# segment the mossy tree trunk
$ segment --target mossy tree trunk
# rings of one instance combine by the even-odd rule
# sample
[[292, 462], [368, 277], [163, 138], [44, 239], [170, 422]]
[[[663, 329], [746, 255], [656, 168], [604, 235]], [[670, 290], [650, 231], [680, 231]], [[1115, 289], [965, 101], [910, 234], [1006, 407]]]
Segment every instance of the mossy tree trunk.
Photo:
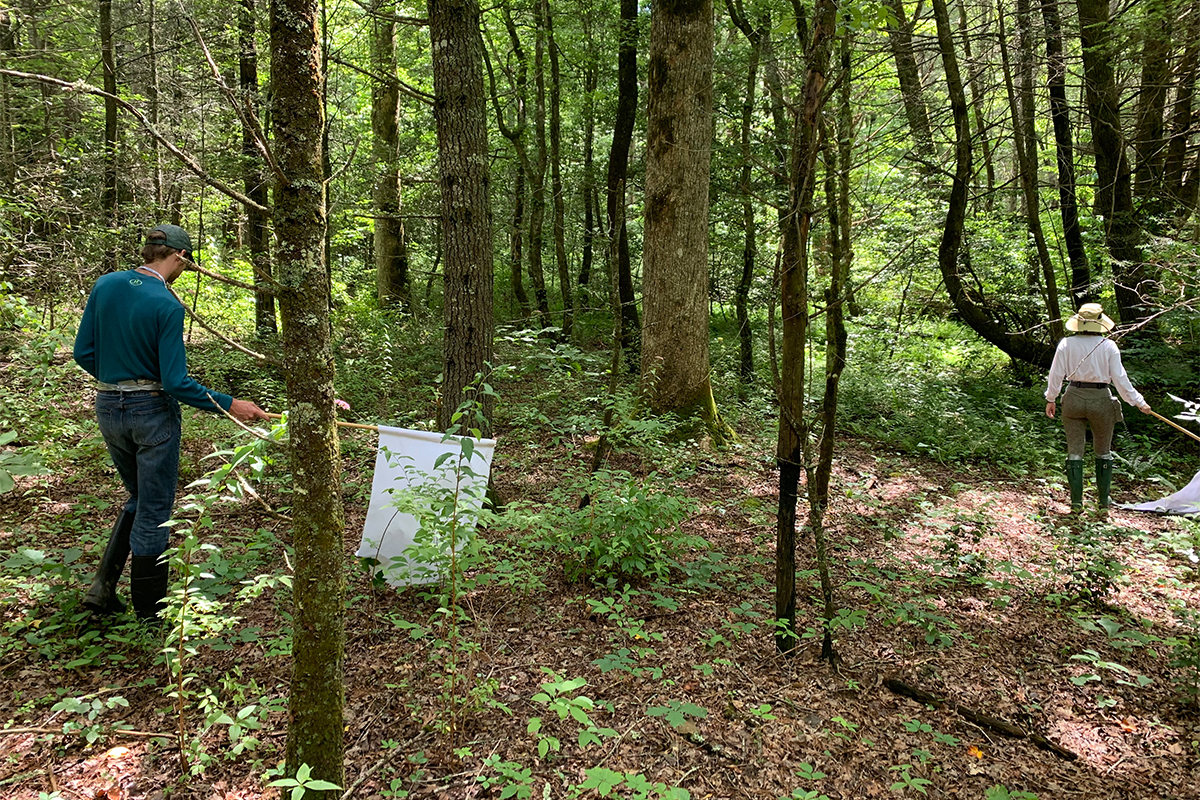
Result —
[[293, 776], [302, 764], [310, 765], [313, 777], [343, 785], [344, 557], [339, 445], [334, 415], [334, 364], [331, 350], [325, 250], [326, 215], [323, 197], [323, 130], [322, 77], [316, 0], [272, 0], [270, 18], [274, 151], [283, 176], [274, 207], [281, 322], [289, 407], [289, 435], [294, 486], [293, 543], [295, 549], [293, 663], [287, 747], [287, 771]]
[[377, 295], [380, 307], [408, 307], [411, 301], [407, 250], [403, 223], [400, 214], [400, 182], [398, 156], [400, 87], [396, 77], [397, 67], [395, 41], [395, 4], [386, 0], [372, 0], [372, 65], [376, 78], [372, 85], [371, 123], [373, 136], [372, 156], [375, 167], [375, 180], [373, 188], [374, 222], [374, 247]]

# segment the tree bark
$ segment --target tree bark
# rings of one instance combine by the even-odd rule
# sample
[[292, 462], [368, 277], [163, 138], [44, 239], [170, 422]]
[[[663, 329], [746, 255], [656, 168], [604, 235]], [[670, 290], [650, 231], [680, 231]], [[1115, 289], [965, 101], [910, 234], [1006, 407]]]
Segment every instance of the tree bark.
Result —
[[967, 83], [971, 96], [971, 107], [976, 128], [975, 135], [979, 142], [986, 180], [983, 193], [985, 210], [990, 213], [993, 208], [996, 189], [996, 176], [988, 125], [983, 112], [985, 105], [985, 95], [980, 86], [979, 74], [984, 68], [975, 64], [970, 46], [971, 38], [969, 30], [965, 3], [958, 3], [959, 23], [965, 58], [968, 65]]
[[505, 112], [501, 107], [491, 61], [487, 59], [487, 50], [483, 51], [488, 68], [490, 95], [500, 132], [511, 144], [517, 159], [514, 171], [512, 226], [510, 233], [509, 261], [510, 279], [522, 319], [527, 320], [531, 317], [532, 307], [523, 282], [523, 255], [526, 183], [532, 169], [524, 140], [524, 134], [527, 129], [527, 92], [528, 70], [527, 58], [509, 10], [505, 7], [502, 12], [512, 47], [512, 53], [516, 62], [515, 71], [507, 68], [514, 92], [515, 122], [511, 127], [506, 123]]
[[1141, 80], [1136, 110], [1134, 194], [1139, 218], [1153, 230], [1159, 229], [1159, 216], [1165, 208], [1163, 178], [1166, 147], [1164, 117], [1170, 73], [1170, 58], [1173, 28], [1178, 24], [1173, 1], [1157, 0], [1147, 4], [1143, 35]]
[[751, 139], [761, 41], [771, 32], [761, 27], [748, 35], [750, 47], [747, 62], [747, 77], [742, 101], [740, 142], [742, 162], [739, 180], [739, 187], [742, 197], [743, 243], [741, 271], [736, 289], [735, 310], [738, 327], [739, 351], [739, 376], [744, 387], [754, 381], [753, 337], [749, 315], [749, 295], [753, 283], [757, 253], [757, 231], [755, 205], [752, 187], [752, 170], [753, 156]]
[[[147, 11], [147, 59], [149, 74], [147, 86], [148, 117], [152, 125], [158, 128], [160, 117], [160, 90], [158, 72], [157, 33], [158, 20], [155, 0], [148, 0]], [[153, 151], [153, 171], [154, 201], [156, 206], [161, 207], [163, 203], [163, 176], [160, 144], [154, 139], [151, 144]]]
[[720, 425], [710, 383], [708, 315], [708, 221], [710, 158], [712, 135], [712, 80], [714, 29], [712, 0], [682, 0], [653, 8], [648, 71], [648, 122], [643, 256], [644, 302], [641, 366], [643, 392], [653, 413], [676, 412], [684, 419], [699, 416], [719, 439]]
[[343, 785], [344, 621], [345, 577], [339, 445], [334, 413], [334, 363], [331, 349], [325, 254], [322, 74], [316, 0], [272, 0], [270, 18], [274, 153], [284, 176], [274, 210], [279, 276], [279, 296], [289, 408], [289, 436], [294, 485], [293, 542], [295, 549], [293, 663], [287, 747], [287, 773], [293, 776], [302, 765], [310, 765], [313, 777]]
[[[477, 0], [428, 0], [430, 32], [433, 49], [434, 109], [438, 146], [438, 167], [441, 206], [444, 289], [444, 329], [442, 398], [437, 417], [440, 430], [450, 429], [455, 412], [463, 401], [477, 397], [471, 388], [479, 375], [486, 375], [493, 353], [493, 264], [488, 143], [482, 65], [482, 42], [479, 31], [480, 11]], [[486, 394], [478, 398], [482, 404], [481, 436], [489, 438], [494, 400]]]
[[537, 21], [534, 55], [534, 73], [535, 95], [533, 123], [535, 155], [530, 161], [529, 179], [531, 183], [529, 223], [529, 272], [534, 291], [540, 326], [544, 331], [550, 327], [550, 311], [543, 262], [546, 177], [548, 162], [548, 154], [546, 130], [546, 92], [544, 68], [545, 52], [545, 31], [541, 15], [536, 14]]
[[573, 332], [574, 303], [569, 266], [567, 258], [565, 240], [565, 208], [562, 177], [561, 130], [561, 95], [558, 50], [553, 29], [553, 17], [549, 0], [541, 0], [542, 15], [550, 64], [550, 146], [551, 186], [553, 210], [553, 234], [557, 272], [559, 280], [560, 293], [563, 304], [562, 333], [564, 340], [569, 341]]
[[626, 214], [625, 183], [638, 100], [637, 55], [638, 25], [638, 0], [620, 0], [620, 21], [618, 55], [618, 100], [608, 164], [606, 206], [609, 236], [616, 245], [609, 250], [616, 253], [616, 261], [609, 266], [617, 272], [618, 303], [621, 313], [621, 344], [627, 358], [636, 359], [640, 351], [640, 323], [632, 281], [632, 271], [625, 218]]
[[595, 98], [599, 77], [596, 61], [597, 54], [593, 52], [594, 44], [589, 19], [585, 18], [585, 28], [589, 49], [589, 61], [584, 68], [584, 104], [585, 128], [583, 177], [581, 191], [584, 213], [583, 248], [579, 273], [577, 281], [580, 307], [586, 311], [589, 304], [588, 295], [588, 286], [590, 282], [596, 241], [601, 236], [596, 183], [594, 151], [595, 147]]
[[912, 26], [906, 17], [902, 0], [885, 0], [885, 4], [891, 13], [886, 29], [896, 68], [904, 110], [914, 142], [916, 153], [926, 170], [934, 168], [935, 153], [932, 141], [931, 128], [912, 41]]
[[1070, 114], [1066, 93], [1066, 64], [1064, 58], [1058, 0], [1042, 0], [1041, 6], [1046, 34], [1048, 92], [1056, 147], [1056, 159], [1060, 205], [1064, 241], [1070, 265], [1070, 280], [1072, 305], [1076, 310], [1085, 303], [1094, 302], [1097, 296], [1092, 287], [1090, 269], [1079, 222], [1074, 157], [1073, 139], [1071, 131]]
[[[1185, 170], [1189, 140], [1196, 132], [1193, 116], [1194, 95], [1200, 61], [1200, 13], [1193, 6], [1186, 18], [1184, 49], [1174, 76], [1175, 89], [1170, 114], [1170, 126], [1164, 168], [1164, 178], [1165, 190], [1171, 198], [1169, 209], [1173, 214], [1188, 209], [1195, 197], [1189, 199], [1186, 191]], [[1193, 175], [1192, 186], [1197, 181]]]
[[372, 156], [375, 167], [375, 180], [373, 188], [374, 222], [374, 246], [377, 298], [381, 308], [398, 307], [407, 308], [411, 301], [411, 293], [404, 225], [400, 216], [399, 133], [399, 85], [396, 75], [397, 68], [395, 46], [395, 4], [389, 0], [372, 0], [371, 10], [372, 36], [372, 70], [378, 78], [372, 82], [371, 124], [373, 136]]
[[1098, 182], [1095, 191], [1095, 212], [1103, 218], [1108, 252], [1111, 258], [1117, 316], [1124, 322], [1133, 322], [1141, 316], [1143, 274], [1139, 227], [1132, 199], [1131, 172], [1121, 128], [1120, 103], [1114, 71], [1114, 46], [1109, 17], [1108, 0], [1077, 0], [1082, 43], [1086, 102], [1091, 126]]
[[117, 84], [112, 21], [112, 0], [99, 0], [99, 30], [104, 91], [107, 95], [104, 99], [104, 142], [103, 181], [101, 195], [101, 206], [110, 235], [109, 244], [104, 255], [103, 272], [115, 271], [119, 262], [117, 229], [119, 225], [118, 199], [118, 129]]
[[[779, 398], [780, 414], [777, 443], [777, 462], [780, 468], [779, 507], [777, 517], [776, 565], [776, 648], [788, 654], [797, 647], [795, 580], [795, 541], [797, 488], [809, 432], [804, 410], [805, 388], [805, 349], [809, 325], [808, 248], [816, 179], [816, 163], [819, 146], [819, 121], [826, 98], [831, 43], [835, 25], [835, 6], [833, 0], [819, 0], [814, 12], [811, 41], [806, 46], [806, 77], [797, 120], [792, 130], [787, 224], [783, 228], [781, 287], [782, 333]], [[831, 644], [827, 627], [823, 653]]]
[[[254, 274], [254, 284], [262, 289], [255, 293], [255, 328], [257, 336], [261, 338], [276, 335], [277, 329], [274, 296], [270, 286], [272, 275], [267, 214], [252, 207], [246, 207], [247, 227], [246, 242]], [[254, 0], [241, 0], [239, 19], [239, 83], [242, 103], [253, 114], [259, 110], [258, 71], [255, 31], [256, 26]], [[245, 195], [264, 207], [268, 205], [268, 192], [261, 155], [256, 145], [254, 132], [248, 124], [242, 123], [243, 188]]]
[[963, 320], [982, 337], [1015, 359], [1048, 369], [1053, 357], [1054, 345], [1009, 330], [1003, 309], [965, 286], [960, 270], [959, 258], [962, 247], [972, 168], [972, 158], [969, 113], [945, 0], [932, 0], [939, 45], [945, 74], [955, 130], [954, 164], [955, 170], [947, 205], [947, 214], [938, 251], [939, 268], [950, 299]]
[[1037, 155], [1033, 113], [1032, 68], [1032, 24], [1029, 0], [1017, 0], [1017, 15], [1020, 59], [1021, 99], [1019, 103], [1010, 67], [1003, 9], [998, 5], [998, 29], [1004, 77], [1013, 127], [1014, 145], [1017, 156], [1017, 169], [1022, 190], [1027, 226], [1034, 241], [1036, 259], [1041, 269], [1049, 329], [1053, 340], [1058, 341], [1064, 335], [1056, 277], [1040, 219], [1040, 203], [1037, 182]]

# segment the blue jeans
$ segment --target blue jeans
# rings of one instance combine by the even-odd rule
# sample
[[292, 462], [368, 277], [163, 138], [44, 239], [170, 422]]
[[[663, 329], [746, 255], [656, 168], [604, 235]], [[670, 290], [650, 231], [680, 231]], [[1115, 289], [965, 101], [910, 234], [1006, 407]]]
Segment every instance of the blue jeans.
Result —
[[171, 518], [177, 484], [181, 434], [181, 415], [178, 402], [163, 392], [139, 391], [135, 392], [98, 392], [96, 403], [96, 416], [110, 456], [130, 496], [125, 505], [125, 510], [136, 514], [130, 537], [130, 547], [133, 556], [159, 556], [169, 545], [170, 529], [161, 525]]

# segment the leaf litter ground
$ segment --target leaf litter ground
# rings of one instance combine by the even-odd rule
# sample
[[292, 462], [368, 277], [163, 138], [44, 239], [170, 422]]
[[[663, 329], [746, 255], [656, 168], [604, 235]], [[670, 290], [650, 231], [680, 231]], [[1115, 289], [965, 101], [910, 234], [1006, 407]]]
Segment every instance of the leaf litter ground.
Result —
[[[662, 582], [602, 587], [566, 581], [561, 568], [540, 554], [538, 587], [523, 592], [484, 581], [463, 595], [455, 693], [474, 688], [469, 704], [452, 715], [446, 702], [449, 651], [429, 625], [437, 606], [419, 590], [394, 591], [349, 568], [346, 620], [346, 783], [359, 798], [595, 797], [601, 789], [578, 789], [599, 767], [621, 782], [611, 796], [634, 797], [632, 777], [686, 789], [692, 798], [875, 797], [906, 796], [981, 798], [995, 785], [1045, 798], [1200, 798], [1200, 718], [1178, 689], [1200, 665], [1173, 666], [1166, 640], [1183, 635], [1171, 608], [1200, 608], [1198, 572], [1175, 542], [1185, 533], [1177, 521], [1115, 511], [1107, 524], [1071, 525], [1063, 487], [1037, 479], [996, 481], [987, 469], [951, 468], [849, 441], [840, 448], [828, 521], [838, 599], [848, 625], [837, 630], [838, 673], [819, 659], [819, 639], [806, 639], [790, 659], [776, 653], [772, 617], [774, 518], [777, 478], [768, 442], [745, 441], [732, 451], [694, 450], [694, 469], [664, 488], [685, 493], [700, 504], [683, 528], [709, 542], [703, 569]], [[201, 776], [183, 777], [175, 741], [179, 724], [151, 643], [107, 640], [94, 663], [69, 668], [71, 647], [53, 641], [87, 639], [96, 624], [83, 619], [46, 637], [38, 631], [66, 596], [26, 588], [0, 604], [8, 641], [1, 659], [0, 797], [32, 799], [57, 790], [63, 798], [273, 798], [261, 775], [282, 758], [290, 659], [276, 632], [287, 627], [287, 603], [268, 592], [236, 612], [241, 619], [224, 649], [202, 648], [185, 669], [232, 710], [267, 700], [257, 746], [236, 754], [227, 724], [208, 726], [193, 700], [184, 724], [208, 762]], [[115, 476], [82, 460], [41, 477], [21, 479], [17, 491], [0, 497], [0, 550], [36, 548], [51, 556], [89, 542], [91, 548], [68, 573], [81, 594], [118, 501]], [[501, 498], [540, 500], [588, 455], [570, 439], [516, 441], [528, 433], [501, 430], [494, 476]], [[347, 565], [358, 544], [374, 446], [365, 433], [346, 437]], [[248, 503], [220, 508], [210, 539], [235, 563], [248, 540], [236, 531], [265, 531], [287, 543], [287, 525]], [[534, 700], [549, 681], [586, 678], [568, 697], [588, 697], [587, 723], [604, 733], [580, 746], [581, 721]], [[1078, 757], [1074, 762], [965, 719], [955, 704], [1040, 734]], [[63, 696], [127, 700], [98, 714], [93, 744], [81, 736], [81, 715], [50, 709]], [[817, 632], [811, 544], [800, 536], [801, 631]], [[888, 690], [885, 680], [899, 680], [952, 702], [936, 709]], [[1099, 589], [1087, 553], [1124, 563], [1126, 570]], [[184, 455], [195, 473], [209, 445], [190, 438]], [[1118, 478], [1117, 499], [1156, 491]], [[61, 410], [84, 421], [90, 412], [81, 401]], [[645, 477], [641, 461], [618, 454], [622, 466]], [[543, 737], [557, 738], [561, 750], [538, 753]], [[534, 716], [544, 721], [536, 735], [526, 731]]]

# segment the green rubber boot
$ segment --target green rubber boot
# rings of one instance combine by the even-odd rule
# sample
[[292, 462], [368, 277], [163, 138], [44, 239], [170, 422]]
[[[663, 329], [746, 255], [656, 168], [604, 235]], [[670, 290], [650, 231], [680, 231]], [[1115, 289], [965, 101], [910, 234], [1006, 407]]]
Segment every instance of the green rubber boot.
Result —
[[1113, 472], [1113, 459], [1096, 458], [1096, 480], [1098, 500], [1098, 506], [1102, 509], [1108, 509], [1110, 505], [1110, 494]]
[[1066, 463], [1066, 473], [1070, 491], [1070, 499], [1072, 511], [1078, 511], [1082, 509], [1083, 486], [1083, 464], [1082, 460], [1074, 459], [1069, 459]]

